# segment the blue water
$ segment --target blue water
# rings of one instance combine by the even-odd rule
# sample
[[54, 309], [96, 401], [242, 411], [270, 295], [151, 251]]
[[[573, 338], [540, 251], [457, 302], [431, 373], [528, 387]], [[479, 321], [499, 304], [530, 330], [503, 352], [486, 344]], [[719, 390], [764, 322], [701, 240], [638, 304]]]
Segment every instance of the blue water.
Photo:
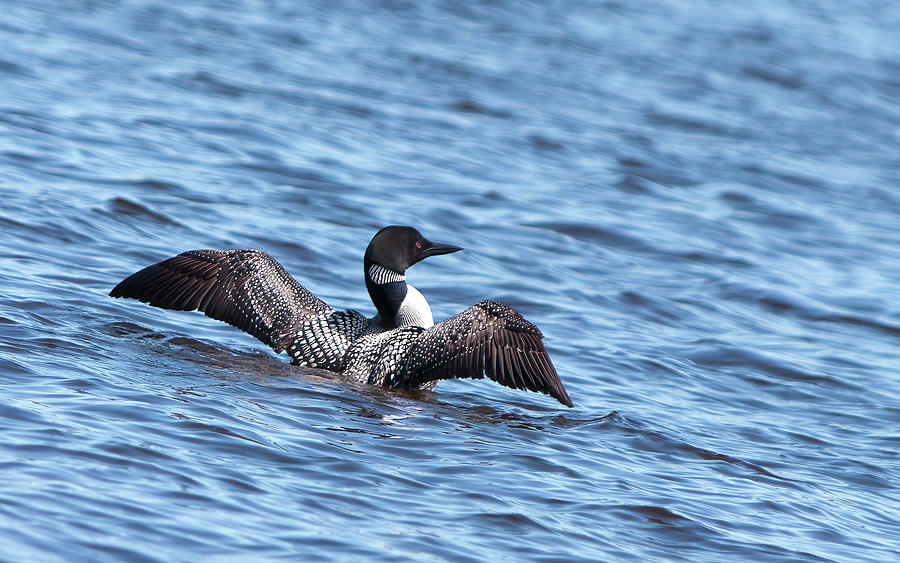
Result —
[[[900, 559], [900, 21], [897, 2], [504, 1], [266, 2], [4, 1], [0, 19], [0, 559], [8, 561], [386, 560], [494, 560], [887, 561]], [[272, 253], [301, 282], [333, 306], [374, 313], [362, 283], [361, 253], [377, 228], [394, 223], [415, 225], [432, 239], [465, 246], [466, 252], [426, 260], [408, 272], [440, 320], [486, 297], [512, 305], [544, 331], [548, 348], [576, 407], [483, 381], [449, 381], [419, 395], [385, 391], [294, 368], [251, 337], [197, 313], [179, 313], [106, 297], [117, 281], [150, 263], [193, 248], [260, 248]]]

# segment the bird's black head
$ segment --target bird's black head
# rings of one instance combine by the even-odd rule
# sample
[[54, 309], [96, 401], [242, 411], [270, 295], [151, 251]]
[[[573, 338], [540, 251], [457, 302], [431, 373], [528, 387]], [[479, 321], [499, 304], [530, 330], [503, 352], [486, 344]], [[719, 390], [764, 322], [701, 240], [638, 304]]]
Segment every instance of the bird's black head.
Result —
[[430, 256], [446, 254], [462, 250], [461, 247], [433, 242], [427, 239], [417, 229], [407, 226], [387, 226], [378, 231], [370, 243], [365, 254], [365, 262], [367, 269], [369, 264], [374, 263], [402, 275], [408, 267]]

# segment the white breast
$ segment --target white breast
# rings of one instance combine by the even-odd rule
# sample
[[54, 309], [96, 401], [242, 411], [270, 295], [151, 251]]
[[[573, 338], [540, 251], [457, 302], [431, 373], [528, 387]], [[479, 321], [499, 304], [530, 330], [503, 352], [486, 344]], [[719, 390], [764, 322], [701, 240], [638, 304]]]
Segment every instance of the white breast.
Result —
[[434, 324], [432, 312], [426, 299], [416, 288], [411, 285], [407, 284], [407, 294], [400, 306], [396, 316], [396, 322], [398, 327], [407, 326], [418, 326], [426, 328], [431, 328]]

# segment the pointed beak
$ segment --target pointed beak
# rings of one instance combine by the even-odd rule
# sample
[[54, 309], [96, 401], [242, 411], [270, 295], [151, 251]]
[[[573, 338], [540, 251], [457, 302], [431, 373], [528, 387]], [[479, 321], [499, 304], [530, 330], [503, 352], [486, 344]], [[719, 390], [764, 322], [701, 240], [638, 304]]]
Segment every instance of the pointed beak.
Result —
[[447, 254], [463, 250], [463, 248], [458, 246], [439, 243], [435, 243], [430, 241], [426, 241], [422, 253], [422, 258], [431, 256]]

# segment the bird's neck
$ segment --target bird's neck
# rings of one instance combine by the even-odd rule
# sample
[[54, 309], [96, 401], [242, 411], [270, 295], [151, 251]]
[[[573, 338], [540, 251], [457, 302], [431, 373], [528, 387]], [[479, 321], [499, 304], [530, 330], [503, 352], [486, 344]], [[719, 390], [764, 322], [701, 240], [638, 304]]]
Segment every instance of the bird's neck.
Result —
[[367, 290], [378, 312], [376, 319], [386, 330], [406, 326], [420, 326], [426, 328], [433, 326], [433, 317], [429, 304], [422, 294], [414, 287], [406, 282], [405, 275], [394, 272], [377, 264], [366, 262], [365, 267], [365, 277]]

